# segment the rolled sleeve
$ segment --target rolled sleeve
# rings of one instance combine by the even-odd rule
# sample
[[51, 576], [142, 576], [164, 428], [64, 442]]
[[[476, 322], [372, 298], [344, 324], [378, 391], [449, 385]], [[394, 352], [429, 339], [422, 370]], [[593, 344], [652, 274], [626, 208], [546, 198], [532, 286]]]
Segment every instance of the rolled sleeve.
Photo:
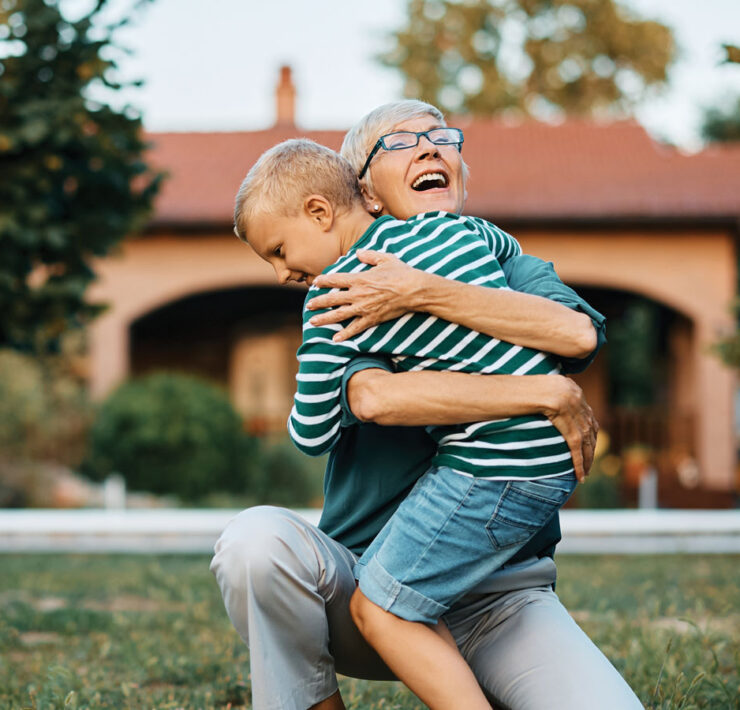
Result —
[[585, 358], [574, 358], [560, 357], [564, 373], [577, 373], [586, 369], [596, 356], [601, 347], [606, 343], [606, 318], [591, 306], [572, 289], [561, 281], [551, 263], [530, 255], [521, 255], [510, 258], [502, 265], [509, 287], [517, 291], [543, 297], [585, 314], [590, 318], [597, 334], [597, 344], [593, 351]]
[[340, 401], [341, 409], [341, 427], [348, 427], [360, 423], [360, 421], [352, 412], [348, 400], [347, 389], [350, 378], [355, 374], [360, 371], [368, 369], [381, 369], [393, 373], [395, 369], [391, 360], [387, 357], [368, 355], [359, 355], [351, 360], [347, 366], [342, 377]]

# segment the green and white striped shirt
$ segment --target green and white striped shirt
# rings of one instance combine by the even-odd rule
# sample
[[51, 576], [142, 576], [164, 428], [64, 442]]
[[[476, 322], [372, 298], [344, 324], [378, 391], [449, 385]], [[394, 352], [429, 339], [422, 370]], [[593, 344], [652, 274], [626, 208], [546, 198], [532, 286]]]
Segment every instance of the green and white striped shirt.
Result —
[[[389, 354], [402, 371], [443, 370], [482, 374], [548, 374], [560, 372], [558, 360], [550, 354], [510, 344], [425, 313], [409, 313], [397, 319], [377, 325], [344, 342], [336, 343], [331, 338], [342, 326], [312, 326], [308, 320], [318, 312], [304, 309], [303, 342], [298, 351], [299, 368], [294, 406], [288, 421], [289, 434], [299, 449], [312, 456], [328, 453], [341, 436], [341, 378], [349, 361], [359, 353]], [[372, 267], [357, 260], [357, 248], [391, 253], [411, 266], [452, 279], [493, 288], [508, 288], [499, 262], [522, 252], [515, 239], [493, 225], [478, 218], [435, 212], [415, 216], [404, 222], [387, 216], [376, 220], [350, 250], [323, 273], [355, 273]], [[432, 465], [447, 466], [463, 474], [494, 479], [539, 478], [561, 475], [573, 471], [570, 453], [564, 439], [545, 416], [533, 415], [451, 426], [436, 426], [427, 428], [439, 446]], [[308, 299], [329, 291], [310, 287]]]

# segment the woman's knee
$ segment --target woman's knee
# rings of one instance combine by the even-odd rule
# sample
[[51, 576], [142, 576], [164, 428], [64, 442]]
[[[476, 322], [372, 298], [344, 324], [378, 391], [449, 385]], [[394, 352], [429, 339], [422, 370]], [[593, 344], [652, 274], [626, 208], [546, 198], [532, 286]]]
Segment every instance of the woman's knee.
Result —
[[268, 591], [275, 574], [292, 566], [291, 559], [300, 553], [296, 540], [296, 515], [292, 511], [272, 506], [258, 506], [242, 511], [229, 522], [214, 547], [214, 555], [210, 568], [216, 576], [222, 591], [227, 588], [250, 586], [256, 592], [263, 590]]

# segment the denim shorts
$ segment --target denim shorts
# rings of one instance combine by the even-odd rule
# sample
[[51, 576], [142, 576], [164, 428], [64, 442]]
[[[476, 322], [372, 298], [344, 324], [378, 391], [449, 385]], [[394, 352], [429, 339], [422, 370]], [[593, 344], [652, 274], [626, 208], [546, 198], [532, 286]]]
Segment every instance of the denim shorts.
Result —
[[577, 483], [574, 473], [542, 479], [491, 480], [459, 474], [446, 467], [433, 467], [423, 475], [356, 564], [354, 572], [364, 595], [380, 607], [406, 620], [433, 623], [448, 610], [452, 603], [504, 565], [568, 500]]

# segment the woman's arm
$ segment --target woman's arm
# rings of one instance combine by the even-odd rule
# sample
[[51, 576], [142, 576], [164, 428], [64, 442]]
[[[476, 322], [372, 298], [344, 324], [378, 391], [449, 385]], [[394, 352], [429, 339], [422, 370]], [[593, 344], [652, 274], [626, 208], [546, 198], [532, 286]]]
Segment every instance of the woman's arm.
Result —
[[347, 401], [352, 412], [360, 421], [390, 426], [394, 425], [419, 426], [460, 424], [504, 417], [540, 414], [546, 415], [564, 437], [571, 451], [576, 475], [582, 482], [592, 463], [598, 425], [580, 387], [567, 377], [556, 375], [513, 376], [509, 375], [478, 375], [450, 372], [424, 371], [391, 373], [386, 370], [373, 368], [359, 371], [352, 375], [347, 385]]
[[311, 319], [314, 325], [337, 323], [353, 317], [352, 322], [334, 337], [338, 340], [344, 340], [372, 326], [411, 311], [423, 311], [443, 319], [460, 324], [501, 340], [571, 358], [586, 357], [596, 347], [597, 337], [591, 320], [587, 315], [542, 297], [505, 289], [495, 289], [461, 283], [412, 268], [391, 255], [360, 251], [357, 256], [364, 262], [375, 265], [373, 269], [356, 274], [338, 274], [317, 276], [315, 284], [322, 288], [341, 289], [312, 300], [307, 307], [312, 310], [333, 308]]

